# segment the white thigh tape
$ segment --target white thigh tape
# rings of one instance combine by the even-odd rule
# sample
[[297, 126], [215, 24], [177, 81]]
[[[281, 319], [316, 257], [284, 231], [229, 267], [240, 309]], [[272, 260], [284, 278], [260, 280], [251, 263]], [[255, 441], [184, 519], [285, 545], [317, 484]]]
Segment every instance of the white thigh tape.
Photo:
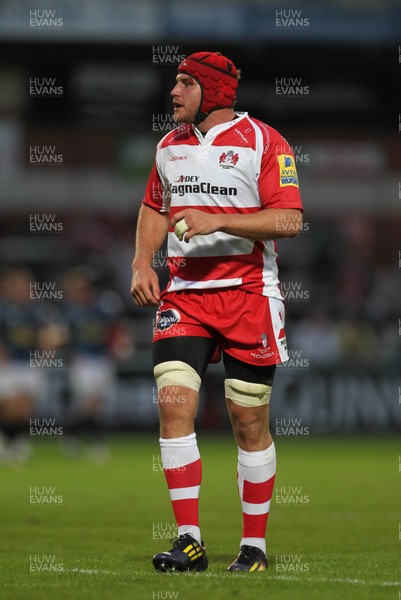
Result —
[[255, 407], [269, 404], [272, 387], [265, 384], [250, 383], [235, 379], [225, 379], [225, 391], [226, 397], [230, 399], [238, 405], [246, 407]]
[[155, 366], [154, 371], [154, 375], [158, 390], [167, 386], [183, 386], [194, 390], [199, 391], [201, 384], [201, 379], [199, 375], [191, 366], [184, 362], [175, 360], [177, 361], [166, 361]]

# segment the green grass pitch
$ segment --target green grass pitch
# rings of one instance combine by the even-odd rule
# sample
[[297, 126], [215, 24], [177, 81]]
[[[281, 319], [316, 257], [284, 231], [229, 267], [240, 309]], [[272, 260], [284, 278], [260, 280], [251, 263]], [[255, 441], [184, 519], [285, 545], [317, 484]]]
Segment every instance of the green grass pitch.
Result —
[[[84, 458], [72, 460], [63, 456], [56, 441], [33, 440], [35, 452], [26, 467], [0, 466], [0, 508], [1, 534], [0, 595], [1, 599], [58, 600], [84, 598], [88, 600], [129, 599], [188, 599], [227, 600], [284, 599], [397, 600], [401, 598], [400, 558], [401, 554], [399, 440], [389, 437], [276, 439], [278, 466], [276, 488], [271, 507], [267, 540], [270, 563], [268, 571], [247, 576], [227, 573], [226, 568], [237, 554], [241, 527], [240, 507], [236, 486], [236, 448], [232, 438], [199, 433], [198, 440], [203, 462], [203, 482], [200, 501], [202, 533], [206, 543], [210, 565], [207, 572], [198, 574], [160, 574], [153, 571], [151, 558], [154, 553], [168, 549], [173, 532], [173, 518], [163, 474], [160, 469], [157, 433], [152, 436], [115, 437], [110, 441], [111, 459], [107, 464], [97, 465]], [[47, 488], [49, 503], [54, 496], [57, 503], [31, 504], [31, 487]]]

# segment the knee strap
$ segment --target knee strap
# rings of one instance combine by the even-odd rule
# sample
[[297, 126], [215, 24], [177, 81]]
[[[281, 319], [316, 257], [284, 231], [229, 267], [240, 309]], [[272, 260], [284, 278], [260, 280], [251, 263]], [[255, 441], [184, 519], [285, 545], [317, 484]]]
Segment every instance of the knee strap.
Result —
[[250, 383], [237, 379], [225, 379], [225, 393], [226, 397], [232, 400], [235, 404], [246, 407], [255, 407], [269, 404], [272, 386], [256, 383]]
[[201, 384], [201, 379], [198, 373], [188, 364], [182, 361], [174, 360], [176, 361], [168, 361], [160, 363], [154, 367], [154, 375], [158, 390], [167, 386], [182, 386], [187, 387], [196, 391], [199, 391]]

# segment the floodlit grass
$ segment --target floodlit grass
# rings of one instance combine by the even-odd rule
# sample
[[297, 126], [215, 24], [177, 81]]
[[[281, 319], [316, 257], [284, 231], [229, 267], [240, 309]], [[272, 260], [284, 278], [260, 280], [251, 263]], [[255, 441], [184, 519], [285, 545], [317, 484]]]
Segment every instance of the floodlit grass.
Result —
[[[394, 438], [277, 438], [278, 472], [267, 537], [270, 565], [268, 571], [247, 576], [227, 573], [226, 569], [237, 553], [241, 530], [241, 511], [236, 486], [236, 448], [232, 439], [200, 433], [198, 437], [204, 472], [200, 503], [202, 532], [208, 552], [210, 567], [204, 574], [161, 574], [154, 572], [151, 562], [153, 553], [169, 548], [173, 518], [163, 474], [160, 469], [157, 435], [115, 438], [110, 442], [111, 460], [105, 465], [94, 464], [85, 456], [71, 461], [63, 455], [56, 441], [33, 440], [34, 452], [31, 461], [23, 467], [0, 466], [1, 553], [0, 576], [0, 598], [5, 599], [74, 599], [101, 600], [125, 598], [132, 600], [206, 598], [210, 600], [301, 599], [318, 600], [399, 599], [401, 590], [399, 525], [401, 521], [400, 502], [401, 475], [398, 471], [399, 441]], [[48, 496], [62, 496], [57, 504], [30, 504], [30, 487], [49, 488]], [[52, 561], [52, 570], [33, 571], [32, 565], [44, 565], [43, 560]]]

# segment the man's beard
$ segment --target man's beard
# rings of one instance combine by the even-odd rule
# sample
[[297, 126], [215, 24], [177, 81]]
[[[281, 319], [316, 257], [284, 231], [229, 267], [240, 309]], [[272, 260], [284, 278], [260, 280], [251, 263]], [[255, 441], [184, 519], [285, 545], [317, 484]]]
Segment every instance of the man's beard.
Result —
[[187, 111], [185, 111], [185, 115], [182, 119], [178, 120], [178, 116], [174, 111], [173, 114], [173, 119], [176, 124], [194, 124], [197, 116], [199, 114], [200, 108], [200, 104], [198, 108], [198, 109], [191, 114], [188, 115]]
[[191, 118], [187, 116], [182, 118], [178, 119], [178, 117], [174, 112], [173, 115], [173, 121], [177, 124], [190, 124], [194, 122], [195, 116], [195, 115]]

